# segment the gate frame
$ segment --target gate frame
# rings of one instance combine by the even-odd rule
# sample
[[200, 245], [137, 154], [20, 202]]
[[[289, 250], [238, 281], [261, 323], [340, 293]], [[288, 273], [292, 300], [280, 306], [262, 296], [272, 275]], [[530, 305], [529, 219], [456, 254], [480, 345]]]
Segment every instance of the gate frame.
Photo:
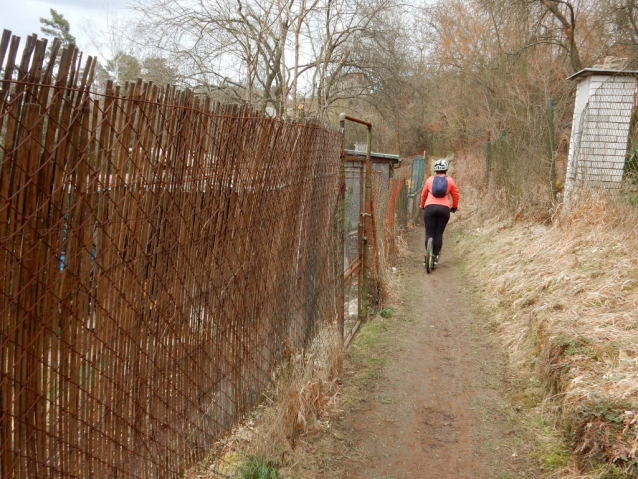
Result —
[[[365, 171], [365, 188], [363, 188], [363, 202], [359, 201], [359, 252], [360, 256], [359, 273], [360, 278], [358, 292], [358, 320], [345, 342], [345, 348], [352, 339], [362, 320], [367, 317], [368, 311], [368, 300], [370, 271], [369, 258], [369, 240], [372, 230], [372, 209], [371, 205], [372, 187], [372, 179], [371, 172], [372, 168], [371, 151], [372, 123], [355, 117], [349, 116], [344, 112], [339, 115], [341, 133], [345, 133], [345, 122], [349, 121], [367, 126], [366, 157], [364, 161]], [[344, 150], [343, 157], [345, 161], [362, 161], [359, 157], [346, 156]], [[342, 217], [342, 230], [345, 231], [345, 213]], [[362, 212], [362, 204], [366, 208]], [[363, 169], [361, 169], [362, 177], [364, 174]], [[360, 186], [364, 183], [360, 181]], [[343, 325], [343, 316], [341, 320]]]

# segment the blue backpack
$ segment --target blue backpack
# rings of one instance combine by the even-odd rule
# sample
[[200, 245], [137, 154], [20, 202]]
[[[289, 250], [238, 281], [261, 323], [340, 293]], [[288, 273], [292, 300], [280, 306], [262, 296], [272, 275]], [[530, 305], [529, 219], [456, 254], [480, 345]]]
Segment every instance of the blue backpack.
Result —
[[437, 198], [444, 198], [447, 194], [447, 190], [448, 184], [447, 177], [443, 176], [434, 176], [431, 191], [432, 195]]

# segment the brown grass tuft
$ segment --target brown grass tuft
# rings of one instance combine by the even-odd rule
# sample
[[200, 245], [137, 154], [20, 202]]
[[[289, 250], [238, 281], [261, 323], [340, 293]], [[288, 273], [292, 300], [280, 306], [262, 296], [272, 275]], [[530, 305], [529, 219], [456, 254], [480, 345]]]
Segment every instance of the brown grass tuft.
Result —
[[583, 403], [576, 419], [574, 451], [579, 458], [585, 460], [580, 462], [590, 462], [594, 459], [611, 463], [635, 465], [635, 460], [638, 449], [638, 440], [636, 428], [636, 419], [632, 404], [626, 401], [609, 398], [599, 398]]
[[258, 441], [254, 446], [259, 455], [269, 457], [294, 451], [300, 437], [325, 427], [325, 421], [330, 419], [337, 411], [337, 398], [339, 391], [338, 380], [344, 357], [343, 349], [336, 328], [328, 328], [316, 339], [314, 345], [307, 351], [302, 351], [293, 356], [290, 361], [279, 370], [273, 383], [273, 387], [268, 394], [268, 402], [270, 406], [266, 408], [260, 419]]
[[235, 428], [231, 434], [216, 443], [205, 460], [186, 474], [188, 479], [208, 479], [228, 477], [235, 477], [249, 458], [256, 458], [263, 463], [276, 467], [285, 477], [297, 465], [298, 459], [306, 454], [304, 438], [315, 432], [329, 427], [329, 421], [338, 412], [337, 403], [339, 392], [339, 377], [344, 359], [343, 342], [340, 338], [336, 325], [330, 325], [320, 332], [307, 350], [292, 352], [289, 358], [273, 375], [271, 387], [264, 392], [265, 400], [246, 421]]

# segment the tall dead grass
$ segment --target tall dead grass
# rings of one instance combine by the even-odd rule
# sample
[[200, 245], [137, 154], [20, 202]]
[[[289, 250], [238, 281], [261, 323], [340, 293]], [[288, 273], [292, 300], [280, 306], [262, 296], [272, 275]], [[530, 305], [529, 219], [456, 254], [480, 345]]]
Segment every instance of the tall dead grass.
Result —
[[[638, 210], [621, 200], [613, 199], [601, 191], [583, 191], [567, 211], [555, 210], [543, 222], [532, 221], [534, 215], [512, 214], [492, 203], [496, 198], [481, 194], [480, 189], [460, 183], [471, 214], [455, 225], [468, 261], [468, 270], [484, 291], [502, 340], [509, 350], [513, 365], [542, 379], [545, 385], [545, 401], [555, 403], [561, 409], [561, 423], [567, 433], [572, 434], [576, 466], [571, 472], [563, 471], [562, 477], [599, 477], [596, 464], [612, 463], [631, 473], [638, 471], [638, 311]], [[581, 474], [587, 467], [594, 473]]]
[[325, 328], [307, 351], [303, 350], [292, 356], [290, 360], [279, 370], [274, 379], [273, 386], [268, 394], [267, 405], [261, 416], [258, 431], [258, 439], [254, 445], [255, 452], [262, 457], [276, 457], [293, 453], [301, 437], [326, 427], [326, 422], [338, 412], [337, 399], [339, 392], [338, 380], [344, 358], [343, 343], [336, 328]]
[[286, 475], [297, 465], [296, 457], [304, 455], [305, 438], [313, 433], [328, 428], [330, 419], [338, 413], [339, 377], [345, 355], [337, 325], [329, 325], [318, 334], [308, 348], [291, 353], [289, 357], [273, 374], [271, 386], [264, 394], [264, 401], [247, 420], [211, 449], [209, 457], [186, 476], [190, 479], [208, 479], [224, 477], [241, 477], [242, 467], [253, 459], [264, 465], [271, 465]]
[[484, 154], [463, 151], [458, 154], [453, 175], [462, 192], [461, 209], [466, 213], [470, 211], [475, 219], [491, 220], [495, 218], [505, 220], [512, 217], [540, 222], [550, 222], [555, 205], [552, 199], [549, 181], [543, 181], [541, 175], [522, 170], [515, 164], [511, 166], [512, 173], [511, 182], [516, 184], [511, 187], [501, 184], [497, 184], [493, 170], [488, 185], [485, 172], [486, 168], [486, 162]]

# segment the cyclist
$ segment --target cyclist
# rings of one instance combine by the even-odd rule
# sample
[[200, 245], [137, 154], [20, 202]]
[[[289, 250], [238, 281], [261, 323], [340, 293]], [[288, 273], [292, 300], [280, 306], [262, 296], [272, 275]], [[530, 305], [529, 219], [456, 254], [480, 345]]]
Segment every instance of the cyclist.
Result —
[[[435, 175], [428, 178], [423, 188], [421, 197], [420, 208], [424, 209], [424, 220], [426, 236], [425, 241], [426, 249], [429, 238], [433, 238], [433, 246], [434, 264], [438, 263], [443, 240], [442, 236], [450, 217], [450, 211], [455, 213], [458, 209], [459, 195], [458, 189], [454, 181], [451, 177], [447, 177], [448, 163], [446, 160], [437, 160], [433, 167]], [[452, 198], [452, 205], [450, 208], [449, 194]], [[427, 257], [425, 257], [423, 262], [427, 261]]]

